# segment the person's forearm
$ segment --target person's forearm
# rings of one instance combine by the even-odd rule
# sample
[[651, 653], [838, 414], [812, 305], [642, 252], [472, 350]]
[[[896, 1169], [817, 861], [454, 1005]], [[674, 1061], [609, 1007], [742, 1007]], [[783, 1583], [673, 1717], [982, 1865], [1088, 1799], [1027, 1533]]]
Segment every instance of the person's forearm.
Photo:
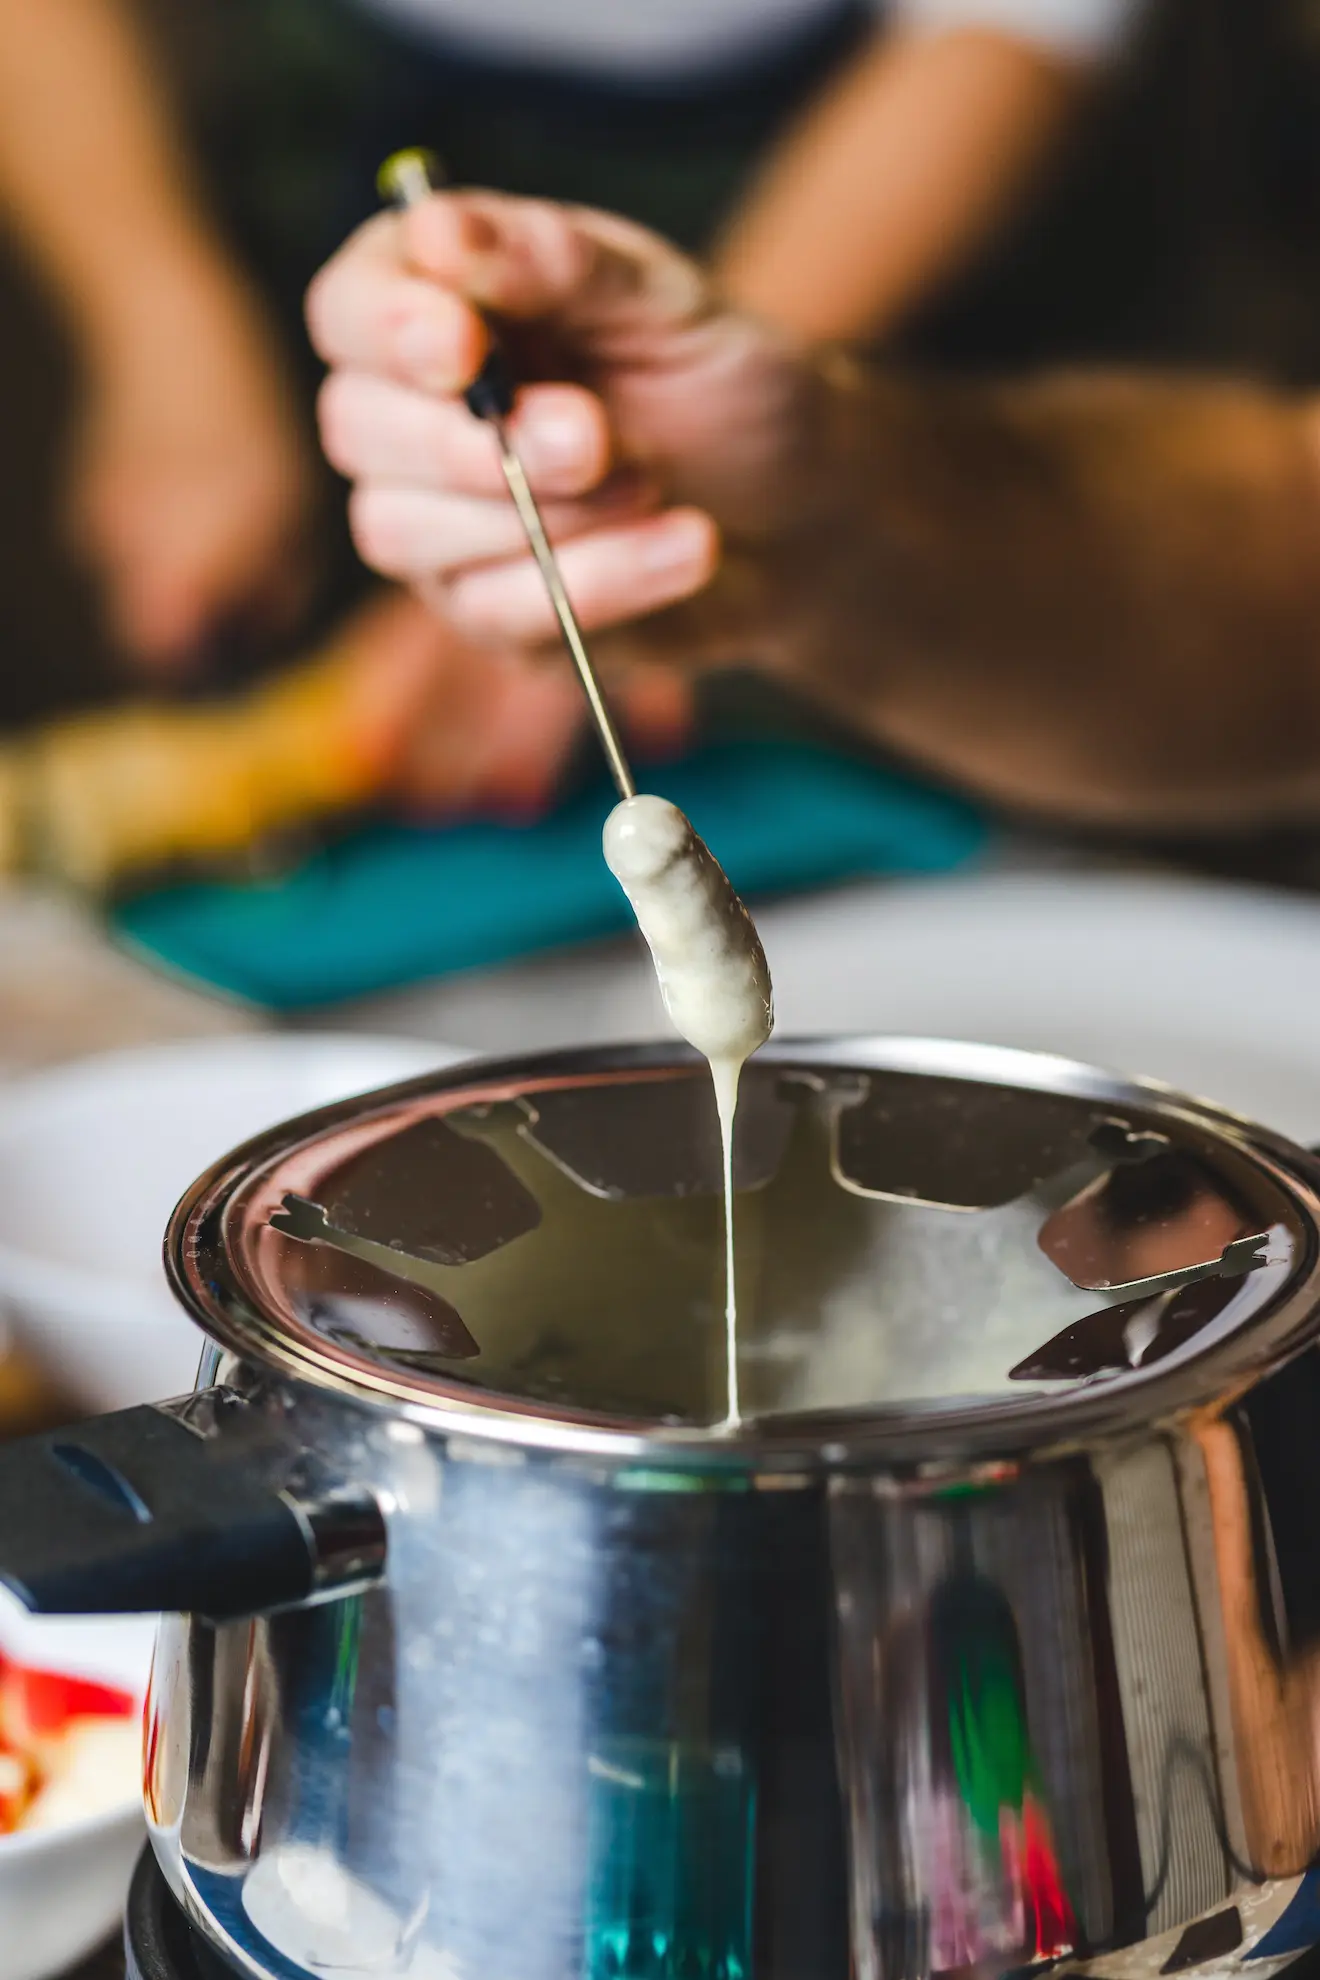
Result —
[[998, 388], [860, 380], [831, 390], [833, 433], [809, 524], [775, 564], [776, 605], [763, 657], [888, 745], [1011, 806], [1106, 824], [1179, 829], [1287, 821], [1320, 815], [1320, 446], [1311, 409], [1253, 389], [1149, 379], [1061, 378]]
[[981, 249], [1014, 205], [1070, 120], [1087, 82], [1087, 70], [1000, 34], [972, 28], [933, 36], [880, 37], [776, 155], [716, 256], [720, 283], [734, 302], [813, 340], [851, 341], [880, 335]]
[[131, 336], [141, 294], [160, 302], [163, 277], [178, 290], [215, 283], [220, 255], [202, 221], [183, 147], [135, 20], [121, 0], [0, 0], [0, 204], [80, 332], [96, 341]]

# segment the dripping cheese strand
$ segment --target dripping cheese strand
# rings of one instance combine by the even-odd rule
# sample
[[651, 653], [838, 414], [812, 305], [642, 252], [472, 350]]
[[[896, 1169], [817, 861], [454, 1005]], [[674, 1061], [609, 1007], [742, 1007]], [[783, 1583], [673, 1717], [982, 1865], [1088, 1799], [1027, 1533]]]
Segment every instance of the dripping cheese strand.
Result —
[[665, 1007], [678, 1033], [707, 1059], [711, 1070], [722, 1138], [726, 1274], [726, 1427], [735, 1427], [741, 1419], [738, 1376], [733, 1184], [733, 1137], [739, 1080], [744, 1063], [770, 1036], [773, 1025], [773, 996], [768, 966], [754, 923], [723, 871], [682, 812], [662, 798], [641, 794], [620, 803], [606, 820], [603, 856], [628, 898], [652, 954]]

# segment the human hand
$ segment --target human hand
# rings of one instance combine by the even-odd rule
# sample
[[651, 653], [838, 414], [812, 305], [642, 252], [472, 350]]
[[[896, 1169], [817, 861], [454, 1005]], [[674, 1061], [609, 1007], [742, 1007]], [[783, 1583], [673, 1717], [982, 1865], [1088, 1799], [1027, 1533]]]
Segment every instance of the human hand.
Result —
[[313, 474], [266, 327], [233, 280], [153, 280], [149, 274], [130, 318], [89, 342], [87, 399], [75, 443], [69, 502], [73, 539], [102, 582], [108, 625], [137, 665], [156, 674], [185, 671], [228, 626], [277, 631], [292, 622], [310, 587]]
[[629, 624], [629, 640], [597, 647], [626, 657], [753, 658], [777, 636], [802, 569], [801, 542], [827, 490], [823, 374], [769, 327], [721, 308], [695, 265], [645, 231], [608, 215], [482, 193], [438, 195], [410, 213], [381, 215], [358, 232], [314, 281], [307, 303], [311, 336], [332, 370], [321, 398], [322, 437], [331, 462], [354, 481], [351, 515], [359, 550], [378, 571], [410, 582], [464, 637], [532, 649], [554, 638], [554, 619], [501, 479], [494, 440], [461, 401], [486, 352], [480, 308], [499, 320], [523, 386], [509, 428], [544, 512], [578, 616], [589, 630]]

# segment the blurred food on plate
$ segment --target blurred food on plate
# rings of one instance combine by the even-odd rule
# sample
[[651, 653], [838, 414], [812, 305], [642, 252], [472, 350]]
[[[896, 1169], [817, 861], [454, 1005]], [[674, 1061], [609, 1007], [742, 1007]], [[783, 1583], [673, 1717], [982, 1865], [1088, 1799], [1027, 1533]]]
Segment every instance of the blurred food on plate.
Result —
[[136, 1792], [140, 1771], [140, 1701], [126, 1690], [58, 1672], [28, 1666], [0, 1651], [0, 1836], [80, 1821], [120, 1806]]
[[119, 1928], [132, 1871], [146, 1839], [141, 1792], [142, 1715], [155, 1633], [154, 1617], [60, 1618], [32, 1616], [0, 1588], [0, 1968], [6, 1980], [55, 1980], [109, 1941]]

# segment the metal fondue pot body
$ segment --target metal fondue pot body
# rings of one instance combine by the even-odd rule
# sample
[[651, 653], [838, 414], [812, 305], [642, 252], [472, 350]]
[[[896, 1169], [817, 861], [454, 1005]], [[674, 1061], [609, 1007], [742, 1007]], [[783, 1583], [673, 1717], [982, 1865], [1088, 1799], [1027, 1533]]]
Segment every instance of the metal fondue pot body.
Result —
[[[582, 1980], [912, 1980], [943, 1971], [1091, 1970], [1104, 1978], [1281, 1966], [1319, 1940], [1320, 1748], [1320, 1344], [1316, 1162], [1268, 1134], [1164, 1091], [1021, 1054], [891, 1040], [775, 1047], [752, 1068], [738, 1154], [743, 1425], [723, 1425], [719, 1203], [702, 1073], [679, 1055], [641, 1048], [461, 1069], [277, 1129], [211, 1172], [175, 1213], [168, 1254], [177, 1290], [211, 1337], [196, 1398], [132, 1416], [142, 1451], [164, 1423], [178, 1504], [125, 1432], [78, 1430], [0, 1459], [0, 1575], [37, 1607], [73, 1607], [90, 1574], [100, 1605], [178, 1607], [162, 1624], [146, 1725], [146, 1802], [154, 1848], [177, 1897], [223, 1957], [244, 1975]], [[7, 1534], [20, 1465], [41, 1535]]]

